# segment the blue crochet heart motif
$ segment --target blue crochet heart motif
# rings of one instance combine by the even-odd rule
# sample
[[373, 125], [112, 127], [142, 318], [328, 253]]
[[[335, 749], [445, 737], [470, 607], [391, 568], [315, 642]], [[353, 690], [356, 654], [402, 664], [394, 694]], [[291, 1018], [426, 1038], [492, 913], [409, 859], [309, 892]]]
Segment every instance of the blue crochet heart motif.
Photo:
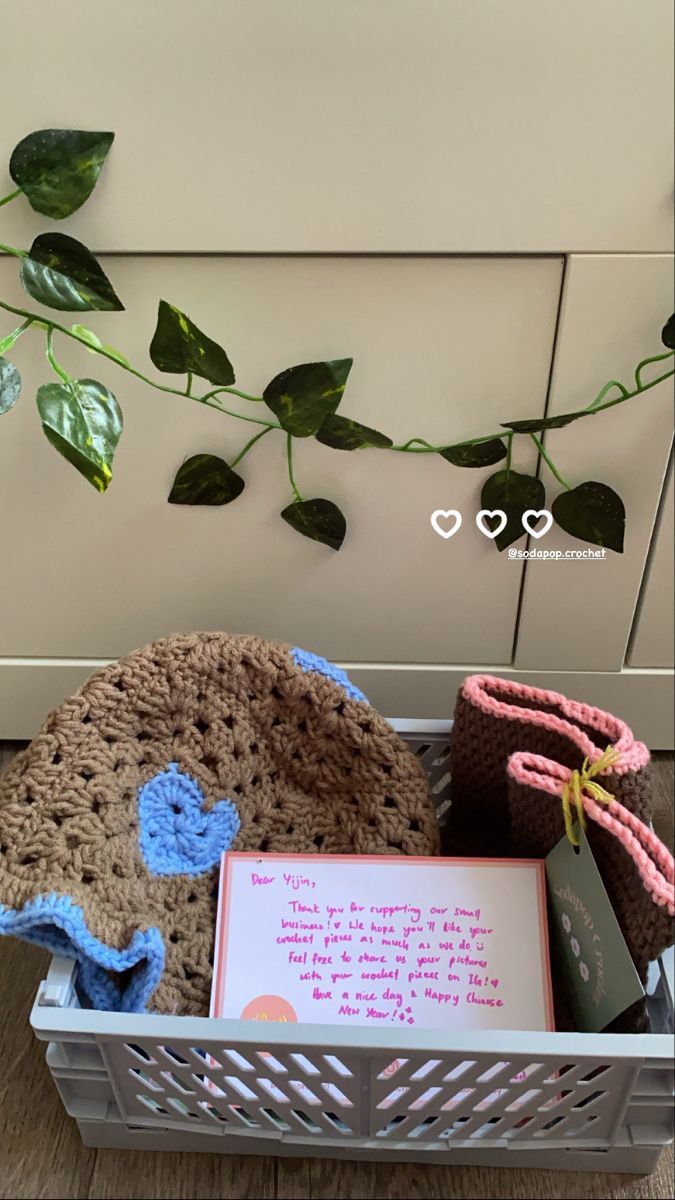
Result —
[[231, 846], [240, 827], [240, 819], [235, 805], [228, 799], [219, 800], [208, 812], [203, 809], [205, 797], [197, 782], [179, 769], [177, 763], [171, 763], [168, 768], [148, 781], [140, 791], [138, 801], [140, 827], [139, 838], [141, 853], [150, 872], [157, 875], [189, 874], [198, 875], [210, 870], [220, 861], [221, 854]]

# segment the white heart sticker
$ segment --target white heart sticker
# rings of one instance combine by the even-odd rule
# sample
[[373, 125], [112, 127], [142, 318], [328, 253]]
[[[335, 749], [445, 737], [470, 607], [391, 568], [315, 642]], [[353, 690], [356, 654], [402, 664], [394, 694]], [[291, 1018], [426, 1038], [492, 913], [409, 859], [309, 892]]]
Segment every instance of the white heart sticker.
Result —
[[[459, 529], [462, 523], [462, 515], [455, 509], [443, 510], [438, 509], [433, 512], [430, 519], [432, 527], [437, 534], [445, 539], [451, 538]], [[446, 529], [440, 523], [441, 519], [448, 521], [453, 520], [452, 525]]]
[[[502, 510], [488, 510], [484, 509], [479, 511], [476, 517], [476, 524], [481, 533], [490, 539], [495, 539], [504, 529], [507, 523], [507, 514]], [[485, 523], [486, 518], [498, 518], [498, 522], [496, 528], [492, 529]]]
[[[522, 520], [522, 524], [525, 530], [532, 536], [537, 539], [545, 535], [550, 529], [553, 522], [553, 517], [550, 511], [546, 510], [527, 510], [523, 513]], [[544, 523], [542, 529], [536, 529], [532, 526], [542, 518], [544, 518]]]

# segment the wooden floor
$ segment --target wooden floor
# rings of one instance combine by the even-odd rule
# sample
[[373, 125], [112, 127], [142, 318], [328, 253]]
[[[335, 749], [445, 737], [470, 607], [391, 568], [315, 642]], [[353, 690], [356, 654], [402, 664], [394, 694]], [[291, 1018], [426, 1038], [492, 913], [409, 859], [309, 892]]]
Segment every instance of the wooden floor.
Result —
[[[5, 1200], [35, 1200], [39, 1198], [109, 1200], [160, 1200], [201, 1200], [237, 1198], [299, 1200], [337, 1197], [352, 1200], [436, 1200], [492, 1198], [546, 1200], [554, 1198], [672, 1198], [674, 1191], [672, 1148], [663, 1152], [658, 1170], [650, 1177], [510, 1169], [375, 1164], [313, 1159], [281, 1160], [257, 1157], [132, 1152], [84, 1149], [74, 1122], [65, 1115], [44, 1061], [44, 1047], [34, 1039], [27, 1018], [39, 982], [45, 975], [49, 957], [45, 952], [4, 937], [0, 941], [0, 1196]], [[656, 763], [656, 824], [663, 839], [672, 839], [673, 809], [673, 756], [658, 755]], [[0, 743], [0, 770], [17, 747]]]

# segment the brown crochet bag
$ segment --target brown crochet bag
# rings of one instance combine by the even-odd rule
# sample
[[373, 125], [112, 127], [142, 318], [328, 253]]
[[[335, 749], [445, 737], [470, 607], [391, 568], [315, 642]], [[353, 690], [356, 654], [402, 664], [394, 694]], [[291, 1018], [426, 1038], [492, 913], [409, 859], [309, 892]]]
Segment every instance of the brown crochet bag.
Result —
[[[571, 700], [558, 693], [487, 675], [474, 675], [466, 678], [457, 696], [451, 747], [452, 801], [447, 827], [450, 846], [461, 846], [461, 852], [503, 856], [513, 853], [509, 824], [507, 764], [512, 754], [523, 751], [539, 754], [571, 770], [581, 769], [584, 759], [598, 760], [608, 745], [614, 746], [620, 756], [616, 763], [602, 774], [601, 783], [627, 809], [648, 824], [651, 819], [651, 787], [648, 749], [634, 737], [624, 722], [600, 709]], [[536, 804], [531, 813], [535, 821], [542, 806]]]
[[[588, 824], [589, 842], [634, 963], [644, 983], [648, 964], [673, 942], [673, 859], [647, 826], [651, 818], [651, 788], [648, 750], [621, 720], [597, 708], [570, 700], [560, 694], [485, 675], [467, 677], [458, 695], [451, 744], [452, 802], [447, 828], [450, 839], [468, 853], [544, 858], [566, 832], [561, 795], [573, 772], [582, 772], [586, 759], [596, 764], [611, 744], [615, 752], [595, 780], [613, 798], [607, 806], [597, 804], [590, 793], [584, 797], [584, 807], [591, 815]], [[646, 1027], [645, 1002], [634, 1005], [611, 1028], [630, 1032]], [[558, 1028], [570, 1026], [559, 987], [556, 1019]]]
[[[651, 830], [612, 797], [600, 806], [581, 775], [580, 787], [587, 838], [640, 978], [645, 984], [648, 965], [673, 942], [673, 858]], [[507, 766], [509, 815], [513, 850], [518, 857], [545, 857], [567, 831], [562, 800], [573, 772], [537, 755], [522, 753], [511, 757]]]
[[205, 633], [165, 638], [100, 671], [50, 715], [36, 738], [0, 780], [0, 929], [79, 959], [79, 986], [98, 1008], [202, 1014], [208, 1013], [217, 894], [217, 867], [223, 850], [418, 855], [438, 853], [438, 829], [426, 779], [418, 760], [339, 668], [303, 650], [249, 636]]

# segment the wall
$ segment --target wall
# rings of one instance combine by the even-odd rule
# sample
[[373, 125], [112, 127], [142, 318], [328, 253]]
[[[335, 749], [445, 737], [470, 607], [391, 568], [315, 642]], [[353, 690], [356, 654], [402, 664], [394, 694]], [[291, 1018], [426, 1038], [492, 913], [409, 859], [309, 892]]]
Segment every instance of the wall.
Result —
[[[581, 407], [614, 374], [628, 381], [637, 358], [659, 350], [659, 328], [672, 305], [672, 9], [664, 0], [502, 4], [398, 0], [320, 4], [314, 2], [119, 0], [113, 9], [101, 0], [34, 1], [23, 10], [2, 0], [0, 14], [21, 52], [3, 61], [0, 126], [6, 154], [26, 131], [49, 125], [115, 129], [116, 142], [96, 192], [82, 211], [60, 226], [99, 253], [128, 311], [87, 317], [87, 323], [149, 373], [148, 348], [160, 295], [181, 307], [228, 349], [243, 389], [258, 393], [273, 374], [292, 363], [350, 354], [356, 362], [341, 409], [395, 437], [454, 441], [488, 432], [504, 420]], [[26, 392], [0, 427], [1, 584], [0, 737], [30, 736], [44, 712], [104, 661], [176, 628], [246, 629], [296, 642], [346, 663], [377, 704], [392, 715], [448, 716], [457, 684], [470, 667], [496, 668], [617, 708], [656, 747], [672, 739], [663, 552], [655, 549], [630, 658], [626, 660], [673, 434], [668, 387], [549, 436], [547, 446], [574, 481], [598, 476], [622, 492], [629, 512], [626, 553], [596, 564], [508, 561], [472, 525], [486, 471], [460, 470], [437, 458], [380, 453], [342, 454], [311, 442], [300, 447], [296, 466], [303, 493], [331, 496], [346, 512], [350, 532], [339, 555], [302, 539], [278, 519], [288, 495], [283, 441], [267, 437], [245, 462], [246, 492], [232, 507], [210, 510], [167, 506], [169, 484], [182, 458], [204, 449], [232, 457], [252, 428], [145, 386], [68, 344], [57, 348], [69, 370], [100, 376], [117, 394], [126, 418], [112, 488], [101, 498], [46, 444], [31, 397], [49, 376], [36, 336], [16, 348]], [[49, 225], [20, 201], [1, 210], [1, 240], [22, 246]], [[430, 511], [448, 506], [466, 515], [460, 534], [445, 543], [429, 527]], [[22, 304], [14, 259], [0, 260], [1, 295]], [[543, 473], [550, 502], [557, 488], [524, 440], [513, 466]], [[578, 545], [553, 530], [546, 547]]]

